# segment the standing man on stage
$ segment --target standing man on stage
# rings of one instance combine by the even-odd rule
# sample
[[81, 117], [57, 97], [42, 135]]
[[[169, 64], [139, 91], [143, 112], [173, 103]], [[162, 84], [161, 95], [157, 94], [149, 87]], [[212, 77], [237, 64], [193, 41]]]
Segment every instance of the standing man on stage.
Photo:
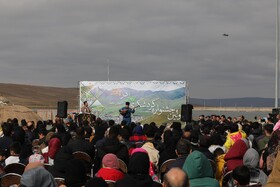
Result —
[[128, 102], [126, 102], [125, 105], [125, 107], [121, 108], [119, 111], [122, 116], [123, 116], [123, 120], [127, 122], [127, 124], [130, 124], [131, 122], [131, 114], [135, 112], [135, 108], [131, 108], [129, 107], [130, 103]]
[[84, 101], [83, 104], [84, 104], [81, 108], [81, 113], [86, 114], [90, 114], [91, 112], [90, 107], [89, 109], [87, 101]]

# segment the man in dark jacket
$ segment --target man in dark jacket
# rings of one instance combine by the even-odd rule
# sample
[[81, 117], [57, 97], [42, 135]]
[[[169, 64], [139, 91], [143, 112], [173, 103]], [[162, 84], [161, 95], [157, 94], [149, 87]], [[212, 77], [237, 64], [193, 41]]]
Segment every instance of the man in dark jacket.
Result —
[[84, 138], [85, 132], [85, 128], [83, 127], [78, 127], [76, 130], [76, 139], [71, 142], [68, 143], [67, 148], [71, 153], [78, 151], [81, 151], [86, 153], [92, 157], [90, 158], [94, 158], [94, 154], [95, 150], [94, 145], [89, 142]]
[[187, 157], [191, 151], [191, 145], [189, 141], [184, 139], [180, 139], [177, 144], [176, 149], [175, 151], [178, 156], [178, 157], [174, 162], [169, 165], [168, 164], [168, 169], [166, 170], [170, 170], [172, 168], [178, 167], [178, 168], [182, 169], [182, 168]]

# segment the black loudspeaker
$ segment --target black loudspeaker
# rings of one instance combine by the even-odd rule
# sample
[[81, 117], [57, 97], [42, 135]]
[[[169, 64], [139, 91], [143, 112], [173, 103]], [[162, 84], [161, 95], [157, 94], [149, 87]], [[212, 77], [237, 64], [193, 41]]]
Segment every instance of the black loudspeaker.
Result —
[[193, 105], [189, 104], [184, 104], [182, 105], [181, 106], [181, 121], [186, 122], [191, 122], [192, 120], [192, 113]]
[[57, 104], [57, 114], [59, 118], [65, 118], [67, 117], [67, 113], [68, 103], [67, 101], [59, 101]]
[[273, 108], [272, 111], [273, 116], [274, 115], [278, 115], [280, 110], [279, 108]]

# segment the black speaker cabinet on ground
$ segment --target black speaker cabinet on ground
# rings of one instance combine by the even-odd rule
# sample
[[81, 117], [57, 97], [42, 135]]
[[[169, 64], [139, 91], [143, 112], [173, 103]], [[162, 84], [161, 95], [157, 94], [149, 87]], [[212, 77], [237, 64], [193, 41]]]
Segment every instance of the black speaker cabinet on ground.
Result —
[[67, 101], [59, 101], [57, 104], [57, 114], [59, 118], [65, 118], [67, 117], [67, 113], [68, 103]]
[[192, 118], [192, 113], [193, 105], [189, 104], [184, 104], [182, 105], [181, 106], [181, 121], [186, 122], [191, 122]]

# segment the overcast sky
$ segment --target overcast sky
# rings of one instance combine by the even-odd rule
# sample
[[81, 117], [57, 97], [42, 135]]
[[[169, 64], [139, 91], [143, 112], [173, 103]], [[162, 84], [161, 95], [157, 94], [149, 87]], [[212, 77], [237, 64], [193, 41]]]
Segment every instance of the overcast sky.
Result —
[[[65, 87], [78, 87], [78, 81], [86, 80], [99, 81], [107, 81], [107, 66], [110, 65], [110, 80], [114, 81], [123, 80], [139, 81], [158, 80], [177, 80], [188, 81], [190, 85], [190, 96], [194, 98], [274, 97], [275, 67], [275, 0], [111, 0], [0, 0], [0, 82]], [[224, 32], [230, 36], [223, 36]]]

